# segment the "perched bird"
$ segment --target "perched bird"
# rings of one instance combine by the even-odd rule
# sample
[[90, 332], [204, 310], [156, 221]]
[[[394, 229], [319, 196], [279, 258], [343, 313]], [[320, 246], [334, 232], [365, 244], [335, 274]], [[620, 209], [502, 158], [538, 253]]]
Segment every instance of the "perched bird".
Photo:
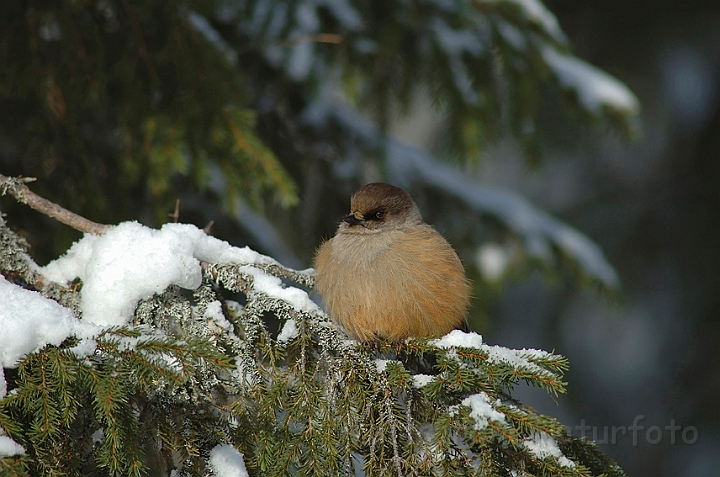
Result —
[[350, 213], [341, 222], [334, 237], [322, 244], [315, 255], [316, 278], [315, 287], [323, 299], [331, 317], [353, 337], [362, 341], [386, 340], [397, 341], [410, 337], [443, 335], [456, 328], [466, 328], [466, 312], [469, 304], [470, 286], [459, 258], [447, 241], [433, 228], [424, 222], [416, 205], [407, 192], [397, 187], [383, 183], [371, 183], [360, 188], [351, 197]]

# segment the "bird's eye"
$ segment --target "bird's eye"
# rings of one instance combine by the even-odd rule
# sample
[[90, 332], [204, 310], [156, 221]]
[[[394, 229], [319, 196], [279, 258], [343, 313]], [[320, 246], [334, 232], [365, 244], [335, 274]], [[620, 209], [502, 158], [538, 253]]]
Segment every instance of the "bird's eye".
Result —
[[382, 210], [380, 210], [376, 212], [373, 217], [377, 220], [381, 220], [384, 218], [385, 214], [386, 213]]

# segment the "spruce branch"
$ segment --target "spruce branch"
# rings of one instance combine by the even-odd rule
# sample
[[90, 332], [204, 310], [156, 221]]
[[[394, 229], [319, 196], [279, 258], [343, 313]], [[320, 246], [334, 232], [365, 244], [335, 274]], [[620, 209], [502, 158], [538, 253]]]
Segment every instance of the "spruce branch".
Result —
[[[521, 380], [554, 393], [564, 392], [563, 372], [568, 368], [565, 357], [539, 350], [517, 350], [487, 345], [474, 333], [454, 332], [440, 339], [412, 339], [400, 344], [367, 345], [350, 339], [301, 290], [286, 283], [311, 286], [314, 272], [287, 269], [270, 258], [244, 252], [219, 256], [240, 257], [241, 263], [201, 262], [199, 286], [187, 294], [174, 284], [137, 305], [131, 325], [103, 329], [94, 336], [95, 350], [88, 355], [75, 337], [27, 356], [11, 385], [12, 393], [0, 401], [0, 425], [38, 461], [22, 465], [34, 472], [51, 472], [54, 461], [78, 470], [78, 461], [104, 472], [138, 475], [156, 470], [153, 461], [191, 476], [208, 470], [207, 452], [220, 443], [230, 443], [245, 456], [245, 463], [252, 472], [273, 476], [293, 474], [354, 476], [359, 465], [367, 475], [506, 475], [512, 469], [520, 475], [622, 475], [613, 464], [584, 443], [573, 440], [561, 424], [515, 401], [511, 395], [513, 385]], [[559, 457], [533, 454], [532, 446], [540, 438], [562, 448]], [[67, 447], [68, 436], [82, 427], [85, 457], [80, 457]], [[6, 420], [24, 422], [22, 427], [2, 423]]]
[[62, 286], [56, 283], [46, 280], [39, 272], [39, 267], [28, 253], [29, 246], [23, 238], [8, 227], [0, 213], [0, 273], [12, 281], [18, 278], [30, 287], [40, 292], [45, 296], [72, 310], [75, 315], [79, 316], [79, 299], [75, 289]]

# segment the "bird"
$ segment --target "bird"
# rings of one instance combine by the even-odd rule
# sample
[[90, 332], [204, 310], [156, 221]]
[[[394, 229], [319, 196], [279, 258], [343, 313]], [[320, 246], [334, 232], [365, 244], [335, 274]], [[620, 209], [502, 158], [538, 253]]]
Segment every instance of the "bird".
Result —
[[469, 305], [471, 288], [460, 259], [449, 243], [434, 228], [423, 221], [418, 207], [406, 191], [393, 185], [378, 182], [365, 185], [351, 195], [350, 212], [340, 223], [334, 236], [320, 245], [314, 257], [313, 265], [316, 271], [315, 290], [319, 293], [332, 320], [339, 324], [351, 338], [364, 342], [390, 341], [396, 342], [415, 337], [442, 336], [455, 329], [467, 330], [466, 316]]

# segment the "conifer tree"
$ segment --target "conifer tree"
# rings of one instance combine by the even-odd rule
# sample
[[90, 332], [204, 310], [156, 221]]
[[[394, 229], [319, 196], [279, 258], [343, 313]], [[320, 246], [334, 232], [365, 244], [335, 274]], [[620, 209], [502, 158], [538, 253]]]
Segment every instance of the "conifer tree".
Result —
[[[426, 184], [460, 201], [474, 216], [493, 217], [519, 241], [527, 267], [572, 268], [580, 281], [616, 290], [616, 273], [591, 241], [514, 195], [482, 189], [435, 156], [400, 143], [386, 134], [393, 117], [406, 111], [418, 91], [427, 90], [447, 118], [445, 154], [477, 162], [486, 143], [509, 134], [521, 144], [530, 165], [541, 160], [542, 112], [548, 97], [565, 106], [564, 113], [594, 122], [610, 122], [632, 137], [638, 101], [623, 84], [572, 55], [554, 16], [538, 1], [439, 1], [419, 2], [160, 0], [65, 0], [58, 2], [10, 2], [0, 8], [0, 108], [11, 113], [0, 116], [0, 174], [40, 178], [32, 188], [86, 217], [118, 226], [104, 226], [53, 208], [28, 190], [23, 179], [0, 176], [0, 190], [87, 233], [67, 251], [77, 236], [67, 227], [22, 215], [22, 204], [2, 202], [13, 224], [40, 246], [39, 236], [54, 236], [42, 262], [68, 252], [44, 269], [32, 257], [39, 253], [0, 216], [0, 324], [0, 361], [0, 475], [219, 475], [242, 468], [252, 475], [623, 475], [622, 470], [591, 443], [574, 437], [554, 418], [540, 414], [512, 398], [512, 387], [521, 380], [555, 394], [564, 392], [565, 357], [539, 350], [515, 350], [489, 345], [473, 332], [373, 346], [350, 341], [307, 296], [313, 285], [312, 270], [296, 271], [251, 250], [232, 248], [190, 225], [168, 224], [157, 230], [122, 221], [135, 218], [158, 226], [166, 221], [167, 205], [180, 196], [198, 221], [226, 214], [237, 220], [246, 204], [262, 209], [280, 234], [291, 235], [300, 220], [312, 224], [311, 215], [291, 209], [327, 180], [326, 196], [336, 198], [372, 168], [385, 178]], [[125, 273], [125, 279], [111, 279], [82, 259], [89, 254]], [[167, 247], [185, 259], [152, 270], [139, 256], [155, 264]], [[300, 255], [308, 256], [319, 227], [303, 229], [314, 238], [294, 246]], [[114, 255], [130, 242], [146, 244], [143, 255]]]
[[[236, 249], [187, 224], [168, 224], [157, 232], [132, 222], [105, 229], [103, 235], [89, 234], [57, 260], [42, 268], [33, 262], [23, 240], [1, 222], [0, 292], [6, 307], [1, 313], [4, 374], [0, 383], [0, 475], [232, 475], [212, 457], [229, 448], [252, 475], [492, 475], [624, 475], [621, 469], [598, 451], [594, 444], [570, 435], [555, 419], [540, 414], [512, 398], [512, 386], [521, 380], [555, 394], [565, 391], [562, 373], [568, 368], [565, 357], [535, 349], [516, 350], [485, 344], [479, 334], [456, 331], [438, 339], [411, 339], [401, 343], [364, 344], [347, 338], [299, 287], [283, 285], [281, 278], [312, 289], [313, 270], [295, 271], [249, 249]], [[28, 200], [20, 180], [4, 178], [3, 189]]]

